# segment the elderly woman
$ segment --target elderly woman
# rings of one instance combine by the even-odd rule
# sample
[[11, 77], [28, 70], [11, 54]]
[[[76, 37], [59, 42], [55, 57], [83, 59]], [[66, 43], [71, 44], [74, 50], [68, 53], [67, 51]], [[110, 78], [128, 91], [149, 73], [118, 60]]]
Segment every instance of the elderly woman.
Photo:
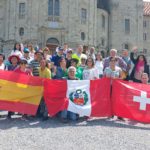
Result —
[[[61, 122], [66, 123], [68, 122], [68, 120], [76, 121], [78, 119], [78, 115], [75, 113], [65, 110], [61, 112], [60, 113]], [[75, 73], [76, 75], [76, 68], [72, 66], [68, 68], [68, 77], [65, 79], [70, 80], [78, 80], [80, 79], [76, 78]]]

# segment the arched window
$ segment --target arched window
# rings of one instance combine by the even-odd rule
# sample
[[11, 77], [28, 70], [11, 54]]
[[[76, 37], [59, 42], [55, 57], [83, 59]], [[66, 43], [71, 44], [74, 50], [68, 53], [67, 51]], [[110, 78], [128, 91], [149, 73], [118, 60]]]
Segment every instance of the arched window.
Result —
[[59, 41], [55, 38], [49, 38], [46, 43], [47, 44], [59, 45]]
[[24, 35], [24, 28], [22, 26], [19, 30], [19, 35], [22, 36]]
[[60, 0], [48, 0], [48, 15], [51, 16], [59, 16], [60, 14]]

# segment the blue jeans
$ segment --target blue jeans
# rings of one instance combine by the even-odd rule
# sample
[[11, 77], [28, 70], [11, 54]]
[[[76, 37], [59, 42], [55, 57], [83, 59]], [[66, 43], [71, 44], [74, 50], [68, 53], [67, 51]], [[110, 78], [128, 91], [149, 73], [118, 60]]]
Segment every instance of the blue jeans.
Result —
[[77, 120], [77, 114], [66, 110], [60, 112], [60, 117], [64, 119], [69, 119], [75, 121]]

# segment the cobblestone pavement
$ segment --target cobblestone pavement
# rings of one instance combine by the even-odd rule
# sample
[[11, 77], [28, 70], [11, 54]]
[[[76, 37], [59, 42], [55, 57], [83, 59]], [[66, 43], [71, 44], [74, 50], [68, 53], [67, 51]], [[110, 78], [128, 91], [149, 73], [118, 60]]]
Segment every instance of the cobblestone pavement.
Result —
[[103, 118], [103, 119], [94, 118], [86, 120], [82, 120], [82, 119], [77, 122], [70, 122], [66, 124], [61, 123], [57, 118], [51, 118], [47, 121], [44, 122], [38, 119], [34, 118], [27, 120], [22, 120], [20, 116], [15, 115], [13, 119], [10, 120], [6, 119], [6, 116], [2, 116], [0, 119], [0, 149], [3, 150], [150, 150], [150, 125], [146, 124], [142, 124], [140, 123], [127, 120], [125, 122], [117, 120], [116, 118], [111, 120]]

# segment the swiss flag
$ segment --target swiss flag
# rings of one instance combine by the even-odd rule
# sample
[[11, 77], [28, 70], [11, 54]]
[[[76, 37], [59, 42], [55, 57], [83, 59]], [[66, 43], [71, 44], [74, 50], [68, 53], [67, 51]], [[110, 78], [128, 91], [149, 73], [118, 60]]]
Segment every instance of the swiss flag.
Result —
[[113, 83], [112, 95], [113, 107], [113, 111], [114, 115], [135, 120], [146, 123], [150, 123], [150, 85], [143, 84], [124, 81], [118, 80], [114, 80]]
[[50, 116], [52, 116], [62, 110], [68, 110], [75, 113], [79, 114], [81, 116], [103, 117], [107, 117], [112, 115], [111, 107], [110, 94], [110, 80], [105, 78], [104, 79], [92, 80], [45, 80], [44, 85], [44, 97]]

